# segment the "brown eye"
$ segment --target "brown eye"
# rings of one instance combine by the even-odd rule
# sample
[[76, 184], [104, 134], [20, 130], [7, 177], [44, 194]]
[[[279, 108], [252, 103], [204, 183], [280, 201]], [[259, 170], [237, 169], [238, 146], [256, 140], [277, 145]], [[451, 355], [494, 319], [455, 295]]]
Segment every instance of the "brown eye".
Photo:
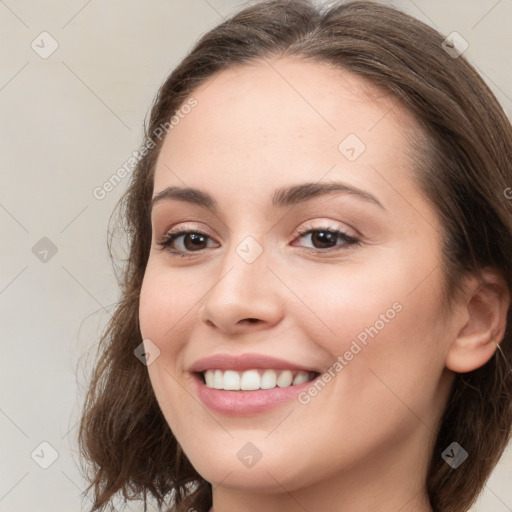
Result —
[[208, 240], [211, 240], [209, 236], [204, 233], [196, 231], [188, 231], [182, 230], [180, 231], [167, 233], [164, 238], [159, 244], [164, 249], [166, 249], [173, 253], [186, 255], [189, 252], [198, 252], [207, 248]]
[[338, 229], [325, 228], [325, 229], [320, 228], [318, 229], [311, 229], [301, 232], [299, 238], [305, 238], [309, 237], [311, 243], [313, 247], [306, 247], [307, 249], [316, 250], [328, 250], [337, 247], [341, 249], [344, 247], [353, 245], [359, 242], [357, 239]]
[[336, 233], [325, 231], [316, 231], [311, 233], [311, 241], [315, 248], [329, 248], [335, 245], [338, 238], [338, 236]]

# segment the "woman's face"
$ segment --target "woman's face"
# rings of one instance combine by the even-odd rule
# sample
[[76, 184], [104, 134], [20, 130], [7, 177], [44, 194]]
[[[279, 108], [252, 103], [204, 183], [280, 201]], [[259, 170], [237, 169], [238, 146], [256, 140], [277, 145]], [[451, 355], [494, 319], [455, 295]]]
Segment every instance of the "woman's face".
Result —
[[[418, 473], [418, 489], [430, 449], [430, 438], [452, 382], [445, 368], [446, 350], [456, 331], [443, 317], [440, 231], [437, 216], [412, 178], [413, 160], [407, 139], [415, 124], [394, 100], [348, 72], [319, 64], [288, 58], [224, 71], [192, 94], [197, 103], [167, 134], [156, 166], [152, 215], [153, 240], [140, 298], [140, 326], [149, 352], [157, 356], [148, 368], [153, 388], [167, 422], [195, 468], [207, 481], [226, 487], [275, 493], [303, 488], [340, 477], [350, 482], [375, 470], [392, 478], [405, 471], [409, 481]], [[172, 240], [169, 233], [188, 231]]]

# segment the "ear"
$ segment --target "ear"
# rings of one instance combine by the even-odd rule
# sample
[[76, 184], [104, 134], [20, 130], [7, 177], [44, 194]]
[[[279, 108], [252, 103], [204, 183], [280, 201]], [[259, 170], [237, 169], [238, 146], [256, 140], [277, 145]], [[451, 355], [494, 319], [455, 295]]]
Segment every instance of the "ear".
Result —
[[496, 272], [492, 270], [484, 270], [480, 277], [472, 276], [468, 281], [460, 305], [464, 310], [464, 320], [455, 338], [450, 345], [446, 360], [446, 367], [454, 372], [461, 373], [469, 372], [483, 366], [494, 354], [505, 333], [508, 309], [510, 304], [510, 295], [505, 280]]

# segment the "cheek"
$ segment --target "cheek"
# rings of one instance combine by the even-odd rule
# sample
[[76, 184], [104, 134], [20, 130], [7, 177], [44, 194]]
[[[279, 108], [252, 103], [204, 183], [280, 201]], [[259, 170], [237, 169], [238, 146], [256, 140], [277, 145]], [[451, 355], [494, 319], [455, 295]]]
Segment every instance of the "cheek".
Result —
[[179, 393], [179, 386], [173, 385], [177, 376], [182, 362], [181, 355], [187, 341], [187, 335], [185, 328], [189, 315], [193, 314], [192, 308], [195, 301], [191, 291], [191, 287], [179, 282], [169, 271], [159, 267], [150, 261], [147, 267], [140, 293], [139, 316], [140, 331], [143, 339], [148, 340], [158, 348], [159, 355], [148, 367], [149, 376], [158, 401], [163, 409], [172, 408], [177, 401]]
[[441, 303], [442, 279], [440, 269], [430, 273], [427, 264], [423, 276], [411, 262], [402, 264], [353, 267], [349, 270], [327, 269], [312, 276], [302, 276], [294, 281], [298, 289], [309, 290], [302, 298], [310, 311], [302, 315], [301, 328], [330, 355], [335, 374], [343, 373], [343, 379], [337, 379], [335, 386], [342, 386], [344, 394], [357, 388], [357, 393], [363, 393], [369, 379], [373, 381], [379, 377], [399, 389], [403, 389], [407, 398], [416, 401], [417, 384], [424, 378], [431, 384], [432, 394], [444, 368], [445, 344], [447, 336], [443, 328]]
[[370, 341], [377, 338], [383, 338], [385, 333], [391, 331], [391, 325], [403, 322], [405, 307], [411, 302], [410, 289], [410, 279], [407, 275], [407, 269], [399, 265], [392, 267], [384, 265], [367, 266], [354, 264], [346, 267], [327, 266], [311, 272], [291, 277], [294, 291], [300, 299], [298, 306], [301, 310], [294, 311], [294, 321], [298, 322], [300, 328], [306, 329], [311, 340], [321, 345], [334, 357], [339, 355], [350, 349], [351, 342], [356, 340], [363, 346], [369, 345]]
[[[149, 338], [159, 347], [162, 356], [176, 351], [181, 347], [179, 340], [187, 341], [182, 335], [184, 326], [189, 322], [191, 317], [194, 313], [193, 309], [201, 293], [198, 289], [198, 283], [182, 282], [179, 275], [149, 261], [140, 292], [139, 319], [142, 338]], [[173, 339], [173, 343], [165, 342]]]
[[152, 387], [160, 407], [165, 418], [175, 435], [180, 436], [186, 435], [186, 429], [183, 433], [179, 419], [190, 414], [188, 410], [189, 402], [182, 386], [177, 384], [180, 369], [182, 349], [186, 346], [187, 335], [184, 330], [188, 312], [194, 303], [191, 296], [190, 287], [176, 280], [175, 276], [171, 279], [171, 273], [155, 265], [150, 261], [147, 267], [140, 293], [139, 318], [141, 334], [144, 340], [149, 340], [156, 345], [159, 351], [158, 357], [147, 368]]

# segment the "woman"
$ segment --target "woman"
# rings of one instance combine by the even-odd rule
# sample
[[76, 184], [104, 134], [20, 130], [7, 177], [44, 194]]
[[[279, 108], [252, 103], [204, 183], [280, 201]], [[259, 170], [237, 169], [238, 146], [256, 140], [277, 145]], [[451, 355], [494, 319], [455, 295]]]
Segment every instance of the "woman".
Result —
[[509, 440], [512, 425], [510, 299], [512, 283], [512, 209], [506, 191], [512, 181], [512, 130], [495, 97], [450, 40], [418, 21], [390, 7], [368, 2], [339, 3], [323, 9], [308, 1], [271, 0], [248, 7], [206, 34], [162, 85], [153, 107], [140, 157], [121, 211], [131, 243], [123, 284], [123, 298], [104, 335], [82, 419], [80, 437], [83, 455], [92, 463], [90, 475], [96, 510], [105, 508], [118, 491], [127, 498], [153, 498], [171, 510], [224, 511], [466, 511], [475, 500]]

